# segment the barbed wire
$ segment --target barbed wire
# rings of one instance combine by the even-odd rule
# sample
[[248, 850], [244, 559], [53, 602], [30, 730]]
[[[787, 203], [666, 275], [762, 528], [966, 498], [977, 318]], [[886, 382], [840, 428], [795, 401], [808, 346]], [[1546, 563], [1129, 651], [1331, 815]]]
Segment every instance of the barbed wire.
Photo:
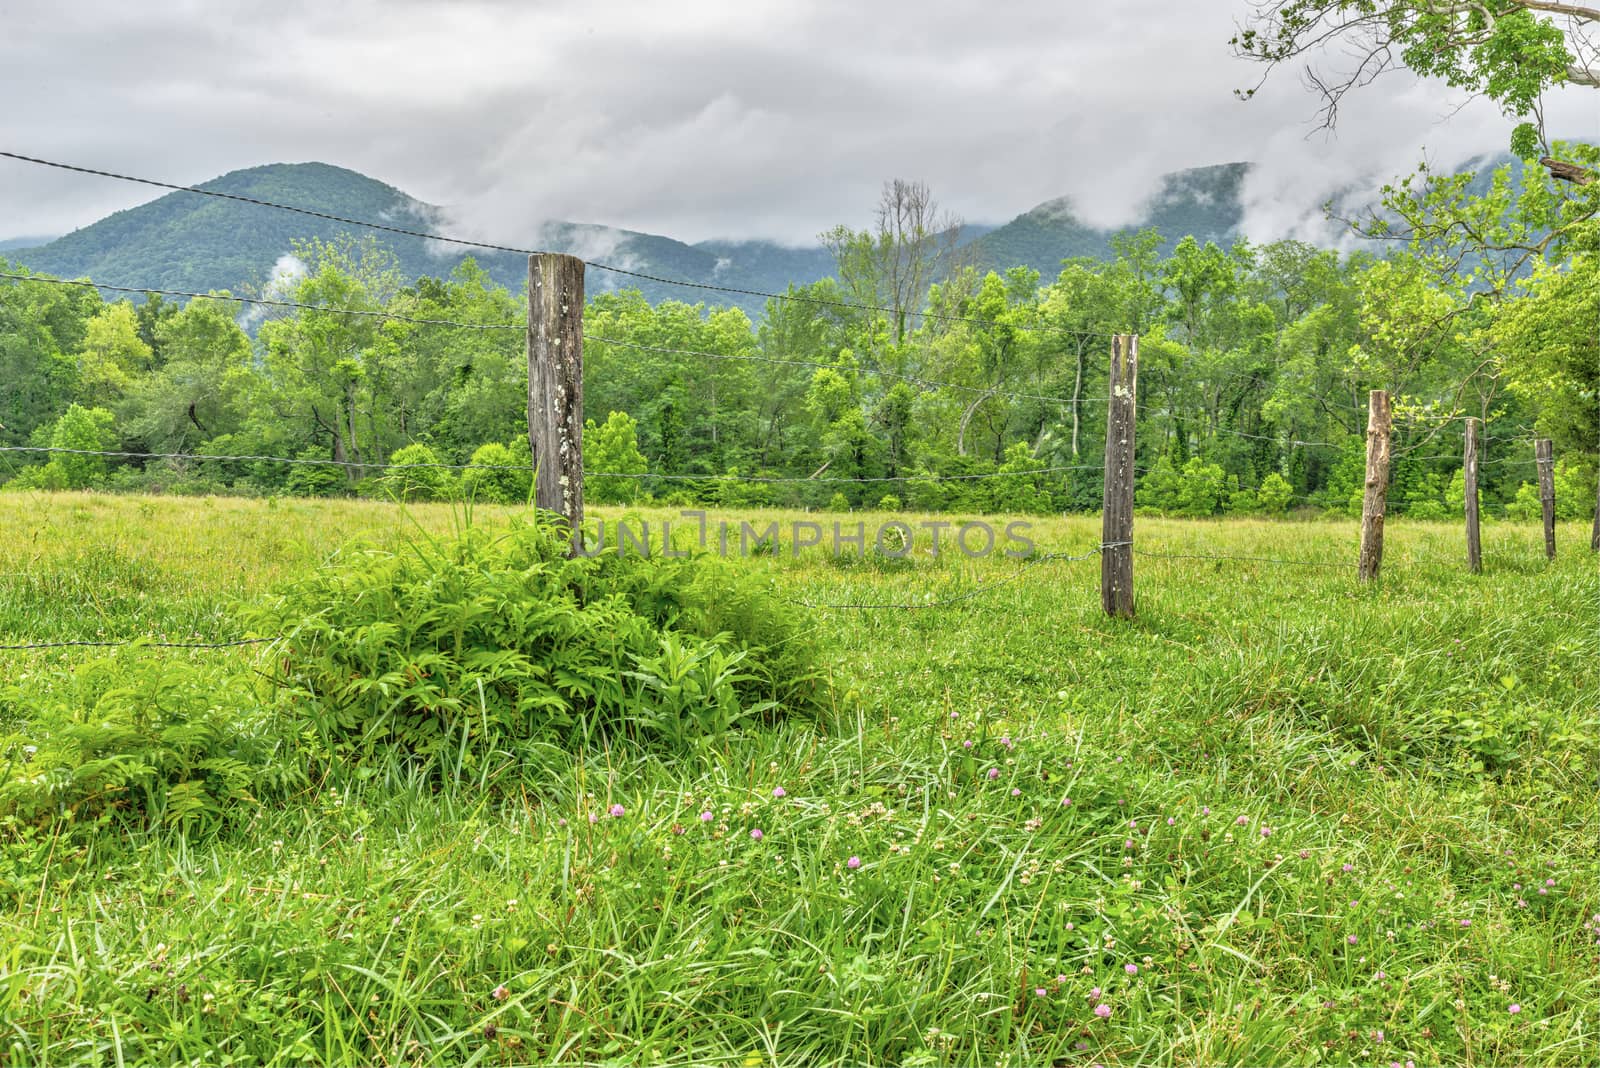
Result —
[[16, 281], [51, 284], [142, 295], [154, 294], [229, 303], [239, 303], [398, 321], [421, 325], [435, 325], [478, 330], [507, 330], [526, 331], [526, 324], [475, 324], [449, 320], [412, 317], [397, 313], [312, 304], [278, 299], [192, 292], [149, 287], [130, 287], [84, 280], [64, 279], [38, 275], [0, 272], [0, 278]]
[[74, 640], [52, 641], [0, 645], [0, 651], [16, 651], [74, 647], [130, 647], [135, 646], [157, 648], [186, 649], [217, 649], [241, 647], [278, 641], [279, 637], [264, 637], [215, 642], [175, 642], [151, 641], [144, 638], [117, 640]]
[[1342, 568], [1348, 564], [1324, 561], [1294, 560], [1227, 554], [1203, 554], [1171, 553], [1134, 548], [1133, 553], [1139, 556], [1176, 560], [1207, 560], [1271, 564], [1289, 566], [1323, 567]]
[[[51, 168], [290, 212], [337, 223], [460, 246], [521, 255], [538, 255], [548, 251], [456, 237], [354, 218], [245, 195], [173, 183], [36, 157], [0, 149], [0, 157]], [[636, 271], [596, 261], [585, 261], [586, 266], [615, 274], [672, 286], [854, 310], [894, 314], [902, 313], [924, 319], [972, 324], [988, 327], [1000, 326], [1027, 329], [989, 319], [891, 307], [685, 280]], [[1082, 331], [1082, 336], [1109, 339], [1110, 335]]]
[[[0, 453], [63, 454], [107, 458], [209, 462], [274, 463], [379, 470], [437, 469], [457, 471], [483, 471], [502, 470], [533, 472], [532, 464], [461, 464], [438, 462], [403, 463], [305, 458], [293, 458], [246, 454], [235, 455], [83, 449], [59, 446], [0, 446]], [[999, 478], [1021, 478], [1068, 471], [1103, 470], [1103, 464], [1045, 466], [1021, 471], [1002, 471], [960, 474], [915, 473], [890, 476], [759, 476], [755, 475], [584, 471], [585, 477], [673, 481], [724, 481], [770, 483], [867, 483], [981, 480]]]

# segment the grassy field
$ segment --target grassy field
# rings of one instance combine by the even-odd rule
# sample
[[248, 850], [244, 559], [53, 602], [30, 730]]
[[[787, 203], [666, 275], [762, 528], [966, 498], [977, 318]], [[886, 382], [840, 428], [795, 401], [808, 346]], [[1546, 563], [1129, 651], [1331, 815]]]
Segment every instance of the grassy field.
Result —
[[[1599, 579], [1583, 525], [1562, 525], [1559, 560], [1547, 565], [1534, 527], [1487, 525], [1482, 576], [1466, 574], [1458, 525], [1392, 522], [1380, 582], [1357, 586], [1354, 522], [1137, 521], [1137, 559], [1139, 619], [1115, 624], [1098, 612], [1098, 562], [920, 559], [902, 566], [837, 563], [816, 552], [749, 559], [785, 596], [813, 603], [944, 599], [1012, 578], [944, 608], [812, 612], [832, 673], [831, 715], [733, 734], [677, 758], [620, 747], [514, 753], [488, 777], [436, 781], [370, 766], [334, 773], [211, 834], [107, 822], [97, 829], [5, 820], [0, 834], [0, 1063], [413, 1063], [1368, 1064], [1600, 1064]], [[0, 494], [0, 643], [149, 636], [181, 641], [240, 637], [237, 609], [338, 555], [352, 537], [397, 546], [462, 522], [448, 506]], [[103, 650], [0, 652], [0, 762], [58, 726], [40, 715]], [[109, 655], [115, 672], [150, 662], [258, 669], [261, 649], [186, 651], [134, 648]], [[1036, 520], [1031, 535], [1043, 551], [1086, 552], [1100, 539], [1097, 517]], [[1183, 554], [1278, 558], [1337, 567], [1184, 558]], [[504, 524], [505, 512], [479, 509], [474, 524]]]

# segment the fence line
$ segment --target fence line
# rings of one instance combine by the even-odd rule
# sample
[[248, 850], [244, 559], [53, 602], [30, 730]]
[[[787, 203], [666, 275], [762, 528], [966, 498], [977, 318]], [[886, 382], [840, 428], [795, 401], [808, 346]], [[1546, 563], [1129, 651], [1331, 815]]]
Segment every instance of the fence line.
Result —
[[280, 637], [268, 637], [216, 642], [165, 642], [151, 641], [141, 638], [122, 640], [72, 640], [0, 645], [0, 650], [7, 651], [34, 650], [70, 647], [129, 647], [136, 646], [156, 648], [191, 649], [213, 649], [232, 648], [278, 641]]
[[[49, 446], [0, 446], [0, 453], [60, 454], [130, 459], [185, 460], [200, 462], [257, 462], [381, 470], [438, 469], [458, 471], [481, 471], [504, 470], [530, 472], [535, 469], [529, 464], [457, 464], [438, 462], [403, 463], [279, 457], [260, 455], [219, 455], [172, 452], [136, 452], [116, 450], [96, 450]], [[838, 476], [818, 477], [640, 472], [584, 472], [585, 477], [673, 481], [726, 481], [764, 483], [824, 484], [948, 481], [971, 481], [1001, 478], [1018, 478], [1071, 471], [1100, 470], [1100, 465], [1066, 465], [1035, 468], [1024, 471], [1003, 471], [963, 474], [909, 474], [893, 476]]]

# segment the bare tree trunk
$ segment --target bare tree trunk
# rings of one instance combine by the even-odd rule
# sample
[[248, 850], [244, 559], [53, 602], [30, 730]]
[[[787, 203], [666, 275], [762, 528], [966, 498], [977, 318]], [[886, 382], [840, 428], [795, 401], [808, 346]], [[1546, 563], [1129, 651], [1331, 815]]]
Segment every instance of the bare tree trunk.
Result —
[[1071, 445], [1073, 458], [1079, 457], [1080, 423], [1080, 404], [1084, 365], [1083, 343], [1081, 337], [1077, 344], [1077, 353], [1075, 379], [1072, 400], [1072, 436]]
[[965, 436], [969, 423], [983, 401], [994, 395], [992, 390], [977, 397], [964, 412], [961, 418], [958, 429], [958, 455], [966, 457]]

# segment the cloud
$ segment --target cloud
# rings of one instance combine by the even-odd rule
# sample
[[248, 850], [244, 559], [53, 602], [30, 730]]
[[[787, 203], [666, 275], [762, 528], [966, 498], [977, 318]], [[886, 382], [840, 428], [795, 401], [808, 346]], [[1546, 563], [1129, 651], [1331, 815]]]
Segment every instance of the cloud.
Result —
[[[292, 252], [286, 252], [277, 259], [262, 292], [262, 298], [270, 300], [294, 300], [296, 287], [309, 272], [307, 264]], [[264, 304], [247, 304], [238, 318], [240, 327], [252, 331], [261, 320], [279, 315], [280, 311]]]
[[[943, 204], [973, 221], [997, 222], [1062, 195], [1091, 223], [1108, 227], [1133, 220], [1165, 171], [1235, 160], [1257, 160], [1248, 189], [1252, 237], [1309, 232], [1328, 192], [1409, 171], [1424, 144], [1441, 164], [1503, 148], [1510, 125], [1487, 104], [1450, 114], [1460, 95], [1396, 74], [1350, 98], [1337, 138], [1305, 137], [1317, 103], [1287, 71], [1246, 104], [1232, 96], [1260, 72], [1232, 58], [1227, 43], [1245, 0], [1126, 0], [1114, 6], [1023, 0], [985, 10], [939, 0], [889, 0], [869, 5], [833, 0], [686, 0], [682, 4], [405, 0], [239, 6], [225, 21], [191, 0], [152, 7], [88, 0], [7, 12], [8, 31], [0, 43], [0, 83], [9, 93], [9, 148], [188, 183], [257, 163], [316, 159], [357, 169], [437, 205], [465, 236], [529, 245], [556, 219], [699, 239], [763, 237], [804, 244], [837, 222], [865, 226], [886, 177], [925, 179]], [[148, 190], [0, 161], [0, 214], [17, 233], [60, 232], [148, 199]], [[1596, 129], [1593, 91], [1569, 90], [1548, 101], [1553, 125]]]

